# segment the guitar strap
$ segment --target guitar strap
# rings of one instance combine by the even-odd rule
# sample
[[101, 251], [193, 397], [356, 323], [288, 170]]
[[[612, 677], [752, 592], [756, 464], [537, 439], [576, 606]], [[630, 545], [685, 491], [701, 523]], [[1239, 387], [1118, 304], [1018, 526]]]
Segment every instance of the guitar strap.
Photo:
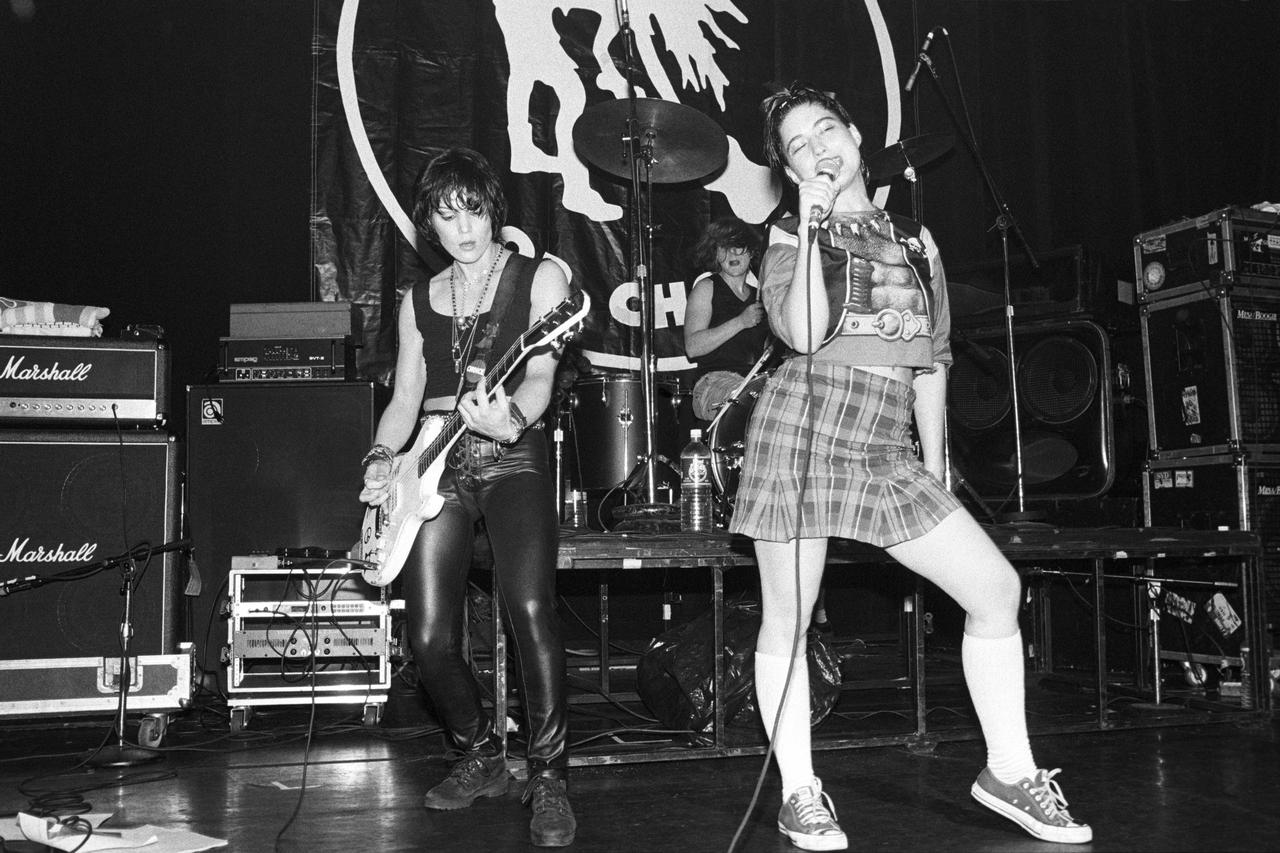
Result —
[[[472, 389], [491, 367], [495, 352], [504, 353], [526, 325], [533, 277], [542, 259], [541, 253], [532, 259], [513, 252], [510, 256], [499, 282], [489, 313], [489, 317], [479, 341], [475, 344], [474, 355], [469, 355], [464, 373], [460, 378], [459, 397], [464, 389]], [[521, 304], [525, 307], [524, 314], [514, 326], [504, 323], [508, 312], [514, 307], [518, 309]], [[519, 371], [512, 378], [516, 378], [520, 375]], [[511, 327], [515, 329], [514, 334], [510, 332]]]

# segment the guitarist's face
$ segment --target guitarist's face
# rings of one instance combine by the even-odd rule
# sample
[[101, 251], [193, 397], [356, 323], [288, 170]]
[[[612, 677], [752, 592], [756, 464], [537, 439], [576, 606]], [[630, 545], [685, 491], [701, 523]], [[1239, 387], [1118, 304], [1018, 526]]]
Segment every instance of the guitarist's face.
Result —
[[490, 216], [482, 212], [468, 209], [455, 194], [450, 200], [450, 204], [439, 207], [431, 215], [431, 226], [434, 234], [444, 250], [461, 263], [474, 263], [482, 258], [493, 241], [493, 230]]

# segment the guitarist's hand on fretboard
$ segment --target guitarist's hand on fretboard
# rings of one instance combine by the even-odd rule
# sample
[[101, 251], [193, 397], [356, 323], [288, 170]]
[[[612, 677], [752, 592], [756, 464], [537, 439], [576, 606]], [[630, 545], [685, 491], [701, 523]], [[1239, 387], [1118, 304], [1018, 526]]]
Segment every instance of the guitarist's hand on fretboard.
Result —
[[478, 379], [475, 389], [466, 393], [461, 397], [458, 407], [458, 411], [468, 429], [476, 433], [498, 441], [510, 441], [514, 430], [518, 438], [519, 428], [512, 420], [510, 401], [502, 385], [498, 384], [495, 388], [491, 399], [486, 387], [483, 374]]
[[387, 500], [391, 491], [391, 475], [392, 466], [389, 461], [382, 459], [374, 459], [369, 462], [364, 471], [364, 486], [358, 499], [371, 506], [379, 506]]

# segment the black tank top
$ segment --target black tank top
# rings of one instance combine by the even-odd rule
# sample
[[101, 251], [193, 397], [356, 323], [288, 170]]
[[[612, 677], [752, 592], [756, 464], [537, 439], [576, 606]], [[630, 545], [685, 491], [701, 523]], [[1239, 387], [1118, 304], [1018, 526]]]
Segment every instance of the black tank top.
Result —
[[[491, 305], [501, 306], [504, 299], [508, 301], [502, 317], [497, 318], [498, 329], [493, 328], [492, 308], [477, 315], [476, 337], [470, 361], [483, 356], [490, 365], [507, 350], [528, 327], [532, 281], [540, 260], [510, 253]], [[455, 372], [451, 349], [452, 345], [451, 317], [437, 312], [430, 306], [429, 281], [414, 285], [413, 298], [416, 324], [423, 341], [422, 351], [426, 370], [425, 399], [456, 395], [459, 383], [459, 374]], [[507, 383], [513, 388], [523, 374], [521, 367]]]
[[[763, 352], [769, 332], [768, 322], [763, 320], [758, 325], [739, 332], [715, 350], [697, 358], [697, 372], [695, 380], [712, 371], [727, 370], [745, 374]], [[709, 277], [713, 286], [712, 297], [712, 309], [709, 328], [719, 326], [741, 313], [747, 305], [759, 299], [756, 288], [749, 288], [750, 298], [746, 301], [740, 300], [720, 275], [714, 273]]]

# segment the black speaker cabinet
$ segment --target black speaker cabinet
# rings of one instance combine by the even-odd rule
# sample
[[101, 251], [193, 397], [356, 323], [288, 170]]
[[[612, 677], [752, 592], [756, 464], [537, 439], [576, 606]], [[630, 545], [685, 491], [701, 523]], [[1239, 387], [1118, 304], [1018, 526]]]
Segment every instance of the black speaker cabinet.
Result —
[[1280, 624], [1280, 456], [1245, 459], [1238, 456], [1197, 456], [1173, 460], [1152, 460], [1148, 465], [1145, 486], [1146, 521], [1148, 525], [1183, 528], [1252, 530], [1258, 532], [1263, 544], [1262, 569], [1263, 594], [1269, 619], [1273, 624]]
[[[1063, 318], [1016, 324], [1013, 333], [1021, 433], [1024, 493], [1031, 499], [1092, 498], [1106, 492], [1115, 480], [1115, 438], [1113, 425], [1112, 352], [1107, 331], [1091, 319]], [[953, 463], [970, 488], [985, 497], [997, 499], [1016, 497], [1017, 471], [1015, 431], [1005, 327], [989, 327], [953, 331], [954, 362], [948, 382], [949, 430]]]
[[[114, 557], [145, 545], [160, 546], [176, 538], [178, 497], [176, 443], [170, 436], [158, 432], [0, 431], [0, 580], [34, 575], [50, 579], [70, 569]], [[114, 567], [78, 580], [51, 583], [0, 597], [0, 658], [10, 660], [119, 655], [124, 601], [122, 572]], [[138, 561], [132, 606], [132, 655], [173, 654], [178, 640], [178, 583], [175, 554], [166, 553]]]
[[226, 622], [219, 613], [226, 599], [230, 557], [282, 549], [314, 548], [347, 551], [358, 540], [364, 506], [358, 501], [362, 473], [359, 461], [372, 443], [374, 410], [372, 383], [314, 381], [201, 385], [187, 387], [187, 471], [186, 520], [205, 585], [188, 612], [188, 636], [197, 646], [197, 659], [207, 671], [218, 671], [220, 648], [226, 644]]
[[1150, 397], [1149, 417], [1153, 451], [1158, 458], [1178, 458], [1192, 454], [1221, 456], [1243, 446], [1262, 453], [1280, 454], [1280, 286], [1240, 286], [1165, 298], [1143, 306], [1142, 323]]

